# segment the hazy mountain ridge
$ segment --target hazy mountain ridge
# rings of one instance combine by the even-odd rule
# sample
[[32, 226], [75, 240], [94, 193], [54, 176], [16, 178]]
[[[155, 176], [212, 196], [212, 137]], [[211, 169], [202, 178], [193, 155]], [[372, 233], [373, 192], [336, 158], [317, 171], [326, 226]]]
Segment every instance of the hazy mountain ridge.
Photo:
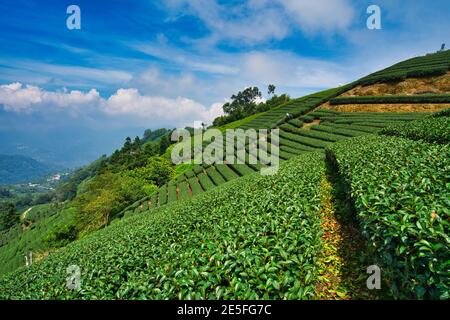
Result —
[[0, 154], [0, 184], [8, 184], [26, 182], [30, 182], [41, 178], [58, 170], [57, 167], [48, 165], [26, 156], [20, 155], [6, 155]]

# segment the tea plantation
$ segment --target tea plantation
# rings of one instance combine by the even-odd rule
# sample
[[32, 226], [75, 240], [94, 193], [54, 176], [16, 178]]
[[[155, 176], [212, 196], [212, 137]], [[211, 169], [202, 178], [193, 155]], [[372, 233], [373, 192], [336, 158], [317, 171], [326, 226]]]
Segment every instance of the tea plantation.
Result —
[[[450, 238], [449, 233], [450, 209], [450, 114], [449, 109], [439, 113], [401, 112], [339, 112], [333, 109], [334, 104], [393, 104], [436, 103], [445, 108], [449, 102], [448, 95], [338, 97], [355, 86], [398, 81], [410, 77], [428, 77], [447, 73], [450, 65], [450, 50], [405, 61], [344, 86], [295, 99], [267, 111], [219, 128], [264, 129], [279, 129], [280, 168], [275, 175], [264, 176], [258, 172], [265, 167], [264, 155], [251, 153], [248, 144], [230, 151], [245, 163], [237, 164], [229, 163], [191, 166], [151, 194], [125, 209], [106, 227], [71, 243], [38, 262], [0, 277], [0, 299], [321, 299], [384, 298], [407, 299], [449, 299]], [[368, 294], [365, 282], [366, 268], [376, 264], [381, 270], [382, 289]], [[81, 273], [80, 289], [71, 290], [66, 286], [69, 266], [79, 266]], [[24, 236], [22, 246], [15, 247], [4, 241], [0, 254], [29, 249], [32, 240]], [[57, 217], [42, 217], [35, 227], [46, 230], [59, 221]], [[276, 147], [269, 136], [259, 136], [268, 141], [267, 150]], [[35, 234], [31, 233], [40, 246], [45, 242]], [[339, 226], [327, 233], [330, 225]], [[352, 237], [344, 233], [351, 229]]]

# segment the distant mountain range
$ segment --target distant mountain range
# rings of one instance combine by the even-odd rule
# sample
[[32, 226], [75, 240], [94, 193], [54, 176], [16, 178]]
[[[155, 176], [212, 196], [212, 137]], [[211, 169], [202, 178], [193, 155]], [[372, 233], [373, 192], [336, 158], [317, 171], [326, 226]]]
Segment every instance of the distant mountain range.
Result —
[[9, 184], [29, 182], [37, 180], [60, 169], [56, 167], [45, 164], [37, 161], [29, 157], [21, 155], [0, 155], [0, 184]]

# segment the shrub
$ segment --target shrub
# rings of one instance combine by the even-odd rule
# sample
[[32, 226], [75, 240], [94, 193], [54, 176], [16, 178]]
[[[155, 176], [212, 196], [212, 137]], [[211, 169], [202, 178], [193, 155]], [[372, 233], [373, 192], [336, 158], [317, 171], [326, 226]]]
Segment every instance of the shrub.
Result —
[[293, 119], [288, 122], [288, 123], [299, 128], [301, 128], [303, 125], [303, 121], [302, 121], [298, 119]]
[[188, 191], [189, 186], [187, 182], [183, 182], [178, 186], [179, 188], [179, 198], [182, 199], [188, 199], [189, 197], [189, 189]]
[[214, 167], [217, 169], [217, 170], [222, 176], [226, 181], [229, 181], [239, 177], [238, 175], [225, 164], [219, 164]]
[[70, 223], [71, 224], [59, 225], [55, 227], [44, 237], [43, 242], [48, 246], [54, 248], [64, 247], [65, 246], [76, 239], [78, 233], [77, 229], [75, 225]]
[[159, 204], [160, 206], [166, 204], [167, 202], [167, 186], [165, 185], [159, 189]]
[[[319, 154], [309, 153], [282, 164], [277, 174], [273, 176], [250, 175], [183, 202], [175, 202], [161, 208], [151, 210], [151, 214], [134, 215], [79, 241], [27, 268], [0, 278], [0, 299], [137, 299], [307, 299], [313, 297], [318, 273], [318, 258], [321, 250], [320, 185], [324, 175], [323, 157]], [[70, 265], [78, 265], [82, 270], [82, 291], [70, 290], [66, 287], [66, 268]]]
[[177, 186], [175, 185], [169, 185], [168, 188], [168, 198], [167, 202], [169, 203], [177, 200]]
[[321, 140], [319, 140], [310, 138], [290, 133], [284, 131], [280, 131], [280, 137], [296, 142], [297, 142], [306, 146], [317, 148], [325, 148], [328, 144], [329, 143]]
[[203, 190], [201, 186], [198, 181], [197, 177], [193, 177], [188, 180], [188, 182], [192, 191], [192, 194], [195, 195], [199, 194], [203, 192]]
[[255, 171], [251, 168], [245, 164], [231, 164], [230, 167], [241, 176], [243, 176], [254, 173]]
[[448, 262], [450, 258], [449, 207], [450, 191], [448, 187], [448, 173], [450, 169], [448, 158], [450, 145], [435, 145], [398, 138], [373, 136], [371, 135], [347, 140], [330, 147], [327, 153], [329, 160], [335, 164], [349, 186], [349, 193], [354, 202], [356, 213], [363, 232], [378, 261], [393, 296], [397, 298], [436, 298], [448, 299], [450, 288], [448, 281]]
[[217, 187], [218, 186], [226, 182], [219, 172], [216, 170], [214, 166], [211, 166], [211, 167], [207, 169], [207, 173], [210, 178], [214, 183]]
[[335, 134], [347, 137], [353, 137], [358, 136], [364, 134], [363, 132], [346, 129], [344, 129], [329, 127], [321, 125], [317, 126], [315, 126], [311, 128], [312, 130], [317, 131], [328, 133]]
[[426, 140], [424, 141], [446, 144], [450, 142], [450, 117], [439, 117], [437, 118], [429, 118], [403, 123], [395, 124], [381, 130], [380, 133], [385, 135], [402, 137], [414, 140]]
[[425, 95], [403, 96], [372, 96], [350, 97], [342, 97], [331, 99], [330, 102], [331, 105], [358, 104], [387, 104], [410, 103], [450, 103], [450, 94], [423, 94]]
[[201, 173], [198, 177], [199, 182], [203, 190], [207, 191], [210, 190], [216, 186], [214, 184], [210, 179], [205, 173]]

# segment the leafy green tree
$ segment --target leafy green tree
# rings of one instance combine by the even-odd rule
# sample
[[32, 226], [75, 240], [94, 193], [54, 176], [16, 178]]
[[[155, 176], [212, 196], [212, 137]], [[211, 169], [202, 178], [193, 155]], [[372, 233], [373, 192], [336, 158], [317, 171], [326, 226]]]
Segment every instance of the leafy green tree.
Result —
[[249, 87], [244, 90], [239, 92], [235, 95], [231, 95], [231, 102], [228, 102], [223, 105], [223, 111], [228, 115], [233, 115], [237, 117], [240, 116], [246, 116], [251, 114], [254, 112], [256, 104], [256, 99], [262, 97], [260, 90], [256, 87]]
[[133, 144], [133, 150], [139, 150], [141, 147], [141, 141], [139, 137], [140, 136], [136, 136], [134, 141]]
[[126, 172], [118, 173], [106, 172], [94, 178], [88, 182], [83, 193], [77, 196], [73, 203], [75, 210], [75, 224], [80, 235], [82, 236], [98, 229], [106, 225], [124, 209], [128, 206], [146, 195], [145, 180], [140, 176], [134, 176]]
[[9, 229], [19, 222], [19, 216], [17, 212], [17, 210], [14, 204], [12, 203], [0, 203], [0, 230], [5, 230]]
[[131, 138], [129, 137], [127, 137], [125, 141], [124, 145], [122, 149], [123, 153], [130, 153], [133, 147], [133, 145], [131, 141]]
[[160, 148], [159, 152], [161, 155], [165, 153], [167, 149], [170, 145], [170, 142], [169, 135], [165, 135], [161, 138], [160, 143]]
[[268, 94], [271, 95], [271, 94], [273, 95], [275, 94], [276, 86], [272, 84], [269, 84], [268, 89]]
[[170, 179], [174, 177], [174, 170], [170, 161], [162, 157], [158, 156], [155, 156], [148, 159], [146, 166], [141, 168], [137, 168], [128, 172], [127, 174], [132, 177], [137, 178], [143, 178], [146, 184], [153, 184], [159, 187], [167, 183]]

